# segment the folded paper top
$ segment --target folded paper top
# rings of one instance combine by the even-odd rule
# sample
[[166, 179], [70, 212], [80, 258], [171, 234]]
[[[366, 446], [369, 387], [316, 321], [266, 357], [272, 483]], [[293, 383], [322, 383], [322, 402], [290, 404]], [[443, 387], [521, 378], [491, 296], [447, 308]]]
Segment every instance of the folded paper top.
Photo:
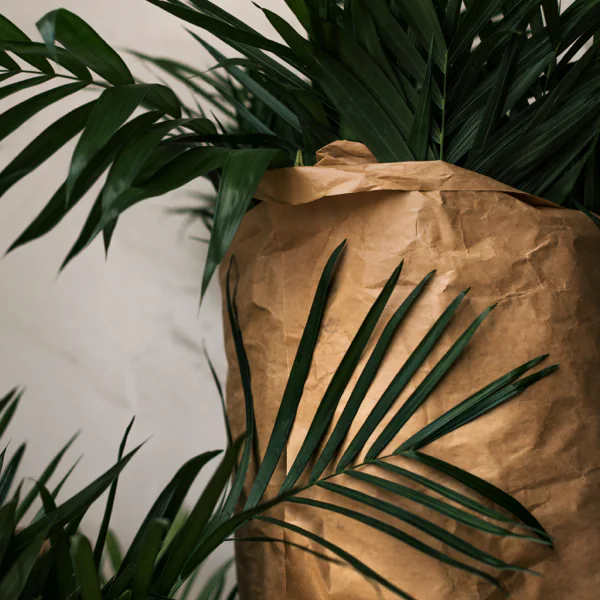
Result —
[[257, 199], [292, 205], [306, 204], [328, 196], [379, 191], [454, 191], [503, 192], [534, 206], [559, 207], [553, 203], [523, 192], [478, 173], [441, 161], [379, 163], [364, 144], [346, 141], [336, 141], [317, 152], [318, 163], [313, 167], [297, 167], [272, 170], [266, 173], [255, 195]]

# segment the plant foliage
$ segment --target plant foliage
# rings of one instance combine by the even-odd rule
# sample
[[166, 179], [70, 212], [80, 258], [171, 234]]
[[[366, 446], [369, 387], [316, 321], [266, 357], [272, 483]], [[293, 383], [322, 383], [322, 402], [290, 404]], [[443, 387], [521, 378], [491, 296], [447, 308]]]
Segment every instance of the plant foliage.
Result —
[[[526, 191], [572, 207], [581, 205], [590, 211], [600, 211], [598, 134], [600, 130], [600, 59], [598, 55], [600, 0], [576, 0], [562, 12], [558, 0], [471, 0], [465, 3], [455, 0], [285, 0], [295, 19], [291, 23], [267, 9], [262, 11], [282, 41], [270, 39], [208, 0], [146, 0], [151, 4], [179, 18], [217, 62], [209, 72], [165, 58], [141, 57], [192, 94], [195, 106], [186, 106], [167, 84], [137, 82], [122, 57], [87, 24], [66, 9], [55, 10], [37, 22], [44, 43], [32, 41], [14, 24], [0, 15], [0, 99], [29, 87], [35, 95], [0, 114], [0, 141], [44, 108], [85, 90], [97, 90], [99, 97], [76, 108], [43, 131], [0, 173], [0, 196], [81, 132], [65, 181], [11, 249], [44, 235], [58, 224], [104, 174], [108, 175], [78, 239], [65, 260], [65, 265], [102, 233], [107, 247], [120, 214], [137, 203], [169, 192], [206, 175], [219, 187], [216, 205], [199, 210], [212, 231], [203, 285], [203, 292], [228, 247], [266, 168], [314, 163], [316, 150], [335, 139], [350, 139], [365, 143], [380, 161], [444, 160], [484, 174]], [[206, 30], [230, 46], [233, 54], [225, 56], [199, 35]]]
[[[556, 365], [534, 370], [548, 357], [542, 356], [518, 367], [479, 390], [469, 391], [465, 400], [402, 443], [397, 440], [404, 424], [426, 403], [443, 377], [452, 377], [452, 368], [494, 307], [485, 310], [459, 337], [403, 403], [396, 402], [443, 337], [448, 326], [468, 293], [463, 291], [447, 308], [403, 365], [360, 430], [349, 440], [350, 428], [386, 354], [406, 315], [416, 307], [434, 273], [427, 274], [390, 317], [356, 383], [350, 384], [401, 275], [402, 264], [394, 272], [367, 314], [332, 378], [296, 458], [278, 492], [267, 494], [274, 472], [292, 430], [325, 314], [337, 265], [345, 243], [334, 251], [322, 273], [267, 448], [244, 498], [243, 487], [248, 479], [256, 436], [251, 379], [230, 273], [226, 290], [228, 314], [246, 401], [246, 434], [222, 452], [206, 452], [187, 461], [164, 488], [146, 516], [124, 556], [109, 529], [120, 474], [140, 449], [125, 449], [133, 421], [127, 428], [114, 466], [74, 496], [59, 502], [59, 492], [71, 471], [50, 490], [49, 483], [73, 440], [68, 442], [24, 496], [15, 476], [26, 447], [20, 446], [8, 461], [5, 449], [0, 458], [0, 597], [18, 600], [136, 600], [175, 598], [178, 593], [189, 592], [197, 571], [223, 542], [231, 539], [249, 520], [258, 519], [296, 533], [313, 545], [299, 547], [325, 560], [342, 561], [401, 598], [411, 597], [369, 565], [313, 531], [276, 519], [270, 510], [284, 503], [295, 503], [338, 514], [365, 525], [442, 562], [502, 588], [500, 572], [528, 570], [501, 560], [435, 523], [432, 516], [441, 515], [486, 535], [515, 538], [523, 544], [553, 545], [543, 527], [522, 504], [492, 484], [422, 451], [429, 443], [486, 414], [520, 394], [556, 369]], [[79, 532], [79, 525], [89, 509], [105, 492], [109, 492], [100, 532], [94, 543]], [[198, 473], [221, 458], [204, 490], [185, 514], [181, 508]], [[4, 435], [21, 399], [21, 391], [13, 390], [0, 401], [0, 435]], [[200, 598], [224, 599], [227, 565], [211, 578]], [[377, 497], [380, 489], [410, 502], [405, 509]], [[328, 501], [310, 499], [306, 492], [318, 486], [331, 497]], [[103, 554], [107, 553], [114, 572], [105, 580], [100, 569]], [[345, 391], [351, 396], [330, 434], [336, 410]], [[449, 487], [436, 482], [435, 473], [450, 477], [458, 486]], [[420, 530], [430, 542], [415, 537], [404, 530], [406, 523]], [[242, 541], [266, 543], [298, 543], [266, 538], [248, 539]], [[338, 501], [341, 496], [355, 501], [356, 509], [345, 508]], [[352, 479], [364, 483], [370, 491], [357, 491], [349, 483]], [[41, 501], [41, 510], [32, 518], [28, 517], [33, 503]], [[423, 476], [410, 468], [425, 465], [432, 475]], [[415, 513], [409, 506], [429, 509], [431, 518]], [[376, 428], [389, 414], [391, 418], [381, 433], [374, 435]], [[495, 505], [481, 503], [475, 496], [481, 496]], [[338, 452], [349, 439], [341, 458]], [[382, 517], [373, 516], [374, 508]]]

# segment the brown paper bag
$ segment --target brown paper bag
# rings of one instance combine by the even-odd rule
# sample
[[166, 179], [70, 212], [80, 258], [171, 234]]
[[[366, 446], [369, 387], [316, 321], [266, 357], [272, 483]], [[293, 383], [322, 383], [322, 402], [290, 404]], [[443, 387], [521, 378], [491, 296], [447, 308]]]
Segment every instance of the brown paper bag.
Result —
[[[484, 385], [537, 355], [549, 352], [561, 370], [497, 410], [428, 446], [427, 452], [467, 470], [508, 491], [530, 509], [555, 539], [556, 551], [510, 539], [483, 535], [450, 521], [437, 520], [444, 527], [506, 561], [541, 572], [541, 578], [516, 572], [501, 578], [516, 600], [596, 600], [600, 586], [600, 270], [600, 233], [584, 215], [519, 192], [485, 177], [442, 162], [378, 164], [362, 144], [338, 142], [324, 149], [317, 167], [276, 170], [266, 174], [256, 197], [265, 201], [247, 214], [231, 248], [239, 265], [239, 313], [251, 367], [260, 452], [265, 449], [321, 270], [333, 249], [345, 238], [348, 242], [291, 439], [268, 494], [275, 495], [297, 452], [329, 380], [369, 308], [400, 259], [405, 258], [405, 268], [382, 324], [427, 272], [437, 268], [437, 275], [406, 320], [354, 423], [354, 434], [403, 362], [442, 311], [463, 288], [473, 288], [445, 337], [411, 387], [397, 400], [399, 405], [478, 313], [497, 301], [498, 308], [477, 334], [464, 357], [402, 432], [400, 442]], [[274, 515], [310, 529], [350, 552], [419, 600], [497, 600], [504, 594], [485, 581], [442, 564], [372, 530], [338, 516], [300, 505], [286, 505]], [[243, 543], [237, 545], [240, 588], [243, 600], [361, 600], [393, 597], [345, 566], [325, 562], [288, 545]], [[228, 401], [233, 430], [238, 435], [244, 432], [244, 402], [228, 323], [226, 341], [229, 362]], [[241, 535], [267, 535], [308, 545], [306, 540], [254, 522]], [[420, 532], [395, 523], [417, 538]]]

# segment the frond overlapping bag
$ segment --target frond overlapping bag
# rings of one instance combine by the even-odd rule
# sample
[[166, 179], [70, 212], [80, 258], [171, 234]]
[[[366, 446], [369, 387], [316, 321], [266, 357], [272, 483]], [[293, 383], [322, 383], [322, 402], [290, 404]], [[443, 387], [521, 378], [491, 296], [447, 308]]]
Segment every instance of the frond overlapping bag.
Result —
[[[383, 325], [433, 268], [436, 273], [404, 318], [332, 464], [360, 462], [370, 453], [415, 452], [426, 446], [426, 455], [449, 462], [507, 491], [528, 508], [554, 539], [555, 549], [500, 536], [483, 536], [476, 530], [377, 487], [377, 497], [423, 515], [493, 556], [540, 573], [541, 577], [528, 576], [523, 570], [504, 571], [500, 579], [516, 600], [594, 600], [600, 583], [600, 492], [600, 314], [598, 310], [600, 233], [584, 214], [559, 207], [485, 177], [439, 161], [379, 164], [363, 145], [339, 141], [322, 150], [318, 166], [268, 171], [255, 197], [264, 201], [246, 215], [231, 249], [238, 266], [237, 309], [252, 375], [258, 456], [264, 456], [323, 265], [340, 242], [348, 239], [348, 251], [342, 258], [291, 435], [264, 496], [275, 496], [297, 463], [298, 453], [333, 375], [371, 305], [402, 258], [406, 265], [382, 318]], [[314, 532], [371, 565], [409, 594], [425, 599], [496, 600], [504, 592], [483, 580], [319, 506], [324, 498], [350, 510], [356, 500], [317, 485], [308, 492], [308, 503], [292, 502], [277, 508], [275, 516], [293, 526], [283, 531], [263, 521], [250, 522], [243, 535], [281, 537], [294, 542], [294, 525]], [[291, 545], [243, 543], [237, 548], [240, 588], [246, 600], [359, 600], [394, 596], [341, 565], [305, 553]], [[559, 373], [532, 386], [524, 396], [503, 405], [462, 427], [428, 430], [426, 426], [498, 377], [548, 351], [560, 366]], [[389, 389], [432, 328], [450, 310], [457, 311], [407, 383], [379, 423], [376, 408]], [[498, 306], [449, 373], [429, 385], [428, 379], [453, 343], [488, 306]], [[228, 408], [235, 436], [246, 431], [244, 398], [230, 329], [226, 327], [226, 345], [231, 368], [228, 383]], [[336, 409], [333, 423], [338, 421], [373, 349], [372, 339]], [[470, 496], [453, 478], [441, 479], [426, 463], [410, 469]], [[446, 547], [405, 522], [406, 532], [446, 552]], [[417, 407], [399, 430], [393, 423], [408, 402]], [[369, 482], [343, 475], [343, 485], [359, 491]], [[403, 485], [419, 490], [418, 482], [399, 477]], [[403, 468], [408, 459], [399, 455], [391, 463]], [[381, 476], [381, 468], [373, 466], [362, 472]], [[324, 466], [311, 464], [312, 476]]]

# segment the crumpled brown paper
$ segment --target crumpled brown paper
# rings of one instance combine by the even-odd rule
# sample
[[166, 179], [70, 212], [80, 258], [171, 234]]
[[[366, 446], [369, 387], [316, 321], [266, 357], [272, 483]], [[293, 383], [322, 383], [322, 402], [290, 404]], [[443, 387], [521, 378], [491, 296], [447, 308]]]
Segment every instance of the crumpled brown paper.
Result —
[[[239, 266], [239, 314], [252, 373], [260, 453], [264, 453], [321, 271], [332, 250], [344, 239], [348, 240], [291, 440], [266, 496], [275, 494], [293, 461], [328, 382], [370, 306], [402, 258], [406, 265], [381, 326], [426, 273], [437, 268], [436, 276], [404, 322], [352, 428], [354, 434], [392, 378], [438, 316], [462, 289], [472, 288], [445, 337], [400, 399], [398, 407], [477, 314], [496, 301], [499, 306], [478, 332], [465, 355], [402, 432], [394, 446], [486, 384], [533, 357], [549, 352], [561, 370], [503, 407], [432, 444], [425, 450], [486, 479], [515, 496], [535, 514], [555, 540], [556, 551], [510, 539], [487, 536], [370, 488], [370, 492], [423, 515], [505, 561], [541, 572], [541, 577], [513, 572], [501, 577], [515, 600], [596, 600], [600, 582], [600, 233], [583, 214], [554, 206], [485, 177], [442, 162], [378, 164], [362, 144], [338, 142], [323, 149], [318, 166], [269, 171], [256, 194], [263, 202], [246, 216], [231, 248]], [[499, 600], [504, 594], [482, 579], [439, 563], [388, 537], [337, 515], [290, 503], [274, 511], [274, 515], [311, 530], [344, 548], [419, 600]], [[329, 563], [284, 544], [239, 542], [237, 552], [242, 600], [361, 600], [394, 597], [345, 566]], [[244, 432], [244, 403], [229, 326], [226, 322], [226, 344], [229, 363], [228, 406], [235, 435]], [[312, 546], [306, 539], [254, 522], [241, 535], [267, 535]], [[352, 503], [320, 489], [312, 496], [352, 507]], [[396, 526], [440, 549], [436, 542], [396, 520]], [[377, 332], [353, 380], [359, 375], [377, 336]], [[451, 555], [477, 567], [470, 559], [445, 548]], [[448, 484], [433, 472], [420, 471]], [[354, 481], [339, 481], [356, 488]]]

